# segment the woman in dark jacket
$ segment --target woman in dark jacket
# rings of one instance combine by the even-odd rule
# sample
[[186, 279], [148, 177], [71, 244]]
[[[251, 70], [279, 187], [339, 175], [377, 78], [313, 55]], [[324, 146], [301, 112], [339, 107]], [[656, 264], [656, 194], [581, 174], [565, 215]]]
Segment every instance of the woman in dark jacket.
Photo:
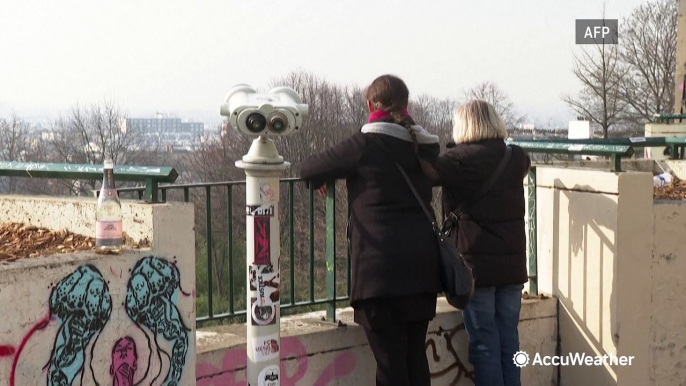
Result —
[[[511, 145], [511, 156], [502, 173], [489, 190], [474, 203], [457, 221], [457, 230], [452, 232], [450, 236], [454, 244], [472, 266], [475, 279], [475, 292], [463, 315], [469, 339], [469, 357], [475, 368], [475, 382], [477, 386], [520, 386], [520, 368], [513, 363], [514, 354], [519, 350], [518, 327], [523, 285], [528, 279], [526, 264], [525, 207], [523, 181], [530, 167], [530, 159], [522, 149]], [[459, 107], [455, 112], [453, 136], [456, 145], [437, 160], [436, 166], [444, 192], [445, 213], [453, 213], [464, 200], [473, 200], [481, 188], [498, 167], [506, 152], [505, 138], [507, 133], [503, 122], [491, 104], [481, 100], [473, 100]]]
[[441, 291], [439, 279], [437, 242], [430, 224], [395, 163], [403, 167], [427, 206], [432, 202], [432, 181], [423, 173], [439, 154], [438, 138], [414, 123], [407, 111], [409, 92], [403, 81], [395, 76], [385, 75], [375, 79], [366, 92], [370, 114], [369, 122], [350, 138], [321, 153], [308, 158], [300, 165], [300, 174], [314, 189], [322, 186], [326, 181], [345, 178], [351, 207], [350, 236], [352, 268], [351, 304], [354, 309], [355, 321], [364, 327], [369, 343], [377, 362], [376, 385], [418, 386], [431, 385], [425, 347], [425, 339], [429, 322], [435, 315], [437, 293]]

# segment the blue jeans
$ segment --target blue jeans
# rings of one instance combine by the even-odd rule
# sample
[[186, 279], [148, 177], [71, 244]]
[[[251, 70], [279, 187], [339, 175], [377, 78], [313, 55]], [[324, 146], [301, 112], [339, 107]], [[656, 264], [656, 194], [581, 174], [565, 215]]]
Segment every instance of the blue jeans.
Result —
[[469, 360], [474, 365], [476, 386], [521, 386], [520, 373], [520, 368], [516, 366], [513, 361], [514, 354], [519, 350], [518, 326], [521, 307], [522, 284], [505, 286], [476, 288], [474, 294], [467, 307], [463, 312], [463, 317], [469, 340]]

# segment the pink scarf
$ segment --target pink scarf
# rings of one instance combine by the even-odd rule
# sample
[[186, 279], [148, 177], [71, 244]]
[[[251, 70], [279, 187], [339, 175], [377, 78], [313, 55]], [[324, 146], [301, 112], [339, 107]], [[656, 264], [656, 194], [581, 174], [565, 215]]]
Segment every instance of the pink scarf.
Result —
[[[389, 113], [384, 110], [378, 109], [371, 113], [368, 120], [368, 123], [370, 123], [377, 120], [386, 118], [390, 118], [391, 116]], [[409, 113], [406, 109], [402, 109], [401, 113], [408, 117], [410, 117]]]

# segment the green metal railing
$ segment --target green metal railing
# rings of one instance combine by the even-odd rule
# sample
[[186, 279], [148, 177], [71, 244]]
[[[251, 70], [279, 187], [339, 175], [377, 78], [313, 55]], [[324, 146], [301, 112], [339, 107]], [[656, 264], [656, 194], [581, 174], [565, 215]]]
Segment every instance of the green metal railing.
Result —
[[[190, 189], [200, 189], [204, 191], [207, 251], [206, 255], [208, 298], [208, 313], [197, 317], [196, 322], [201, 323], [246, 317], [246, 309], [236, 310], [235, 303], [234, 273], [236, 269], [243, 274], [245, 266], [235, 267], [234, 244], [233, 194], [236, 187], [245, 186], [245, 181], [190, 184], [158, 185], [162, 201], [166, 201], [169, 191], [183, 190], [183, 202], [190, 202]], [[328, 182], [326, 192], [325, 216], [326, 225], [325, 238], [326, 274], [325, 278], [326, 294], [325, 298], [317, 298], [315, 288], [316, 281], [315, 272], [315, 251], [320, 250], [315, 243], [315, 209], [314, 192], [312, 188], [308, 187], [308, 225], [310, 238], [309, 243], [309, 268], [308, 273], [309, 293], [306, 301], [295, 301], [295, 283], [302, 273], [295, 273], [295, 216], [294, 199], [295, 185], [303, 180], [296, 178], [286, 178], [279, 181], [287, 186], [288, 195], [287, 224], [289, 267], [287, 274], [289, 279], [289, 297], [287, 302], [281, 301], [280, 310], [287, 310], [322, 305], [326, 307], [327, 320], [336, 322], [335, 310], [338, 304], [349, 300], [351, 285], [350, 276], [351, 264], [349, 252], [347, 256], [346, 268], [346, 293], [342, 295], [337, 294], [337, 271], [336, 232], [341, 230], [336, 225], [336, 195], [335, 182]], [[212, 190], [226, 188], [227, 206], [228, 272], [228, 295], [229, 302], [227, 311], [218, 313], [215, 308], [213, 299], [214, 277], [214, 268], [212, 250], [212, 218], [214, 213], [212, 207]], [[119, 194], [133, 193], [142, 198], [145, 187], [119, 188]]]
[[557, 154], [578, 154], [604, 156], [609, 156], [612, 161], [613, 171], [621, 171], [621, 159], [629, 157], [634, 154], [633, 146], [627, 145], [600, 144], [574, 141], [539, 141], [515, 140], [507, 142], [519, 146], [527, 152], [532, 153]]
[[[45, 163], [0, 161], [0, 177], [48, 178], [72, 180], [101, 180], [103, 176], [103, 165], [85, 164]], [[114, 166], [114, 181], [137, 182], [144, 182], [145, 186], [142, 191], [140, 198], [150, 202], [158, 202], [158, 187], [160, 183], [173, 183], [178, 177], [177, 171], [171, 167], [147, 166]]]
[[579, 154], [595, 156], [605, 156], [610, 158], [612, 162], [612, 171], [622, 171], [621, 166], [621, 160], [633, 156], [636, 148], [655, 147], [666, 147], [670, 149], [670, 159], [683, 159], [686, 146], [686, 138], [678, 137], [637, 137], [635, 138], [582, 139], [568, 140], [570, 139], [546, 139], [545, 141], [531, 140], [509, 140], [508, 143], [522, 147], [527, 153], [558, 154]]
[[683, 120], [686, 120], [686, 114], [678, 114], [664, 113], [662, 114], [654, 114], [652, 120], [653, 122], [670, 124], [672, 122], [670, 121], [674, 121], [678, 120], [680, 124]]

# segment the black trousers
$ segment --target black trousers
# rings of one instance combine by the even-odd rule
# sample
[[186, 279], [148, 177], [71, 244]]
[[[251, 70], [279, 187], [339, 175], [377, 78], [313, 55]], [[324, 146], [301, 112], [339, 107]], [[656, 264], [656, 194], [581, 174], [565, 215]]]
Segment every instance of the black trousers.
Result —
[[376, 386], [430, 386], [431, 382], [425, 346], [425, 342], [429, 321], [425, 321], [396, 324], [391, 324], [380, 330], [364, 329], [371, 349], [377, 362], [376, 381]]

